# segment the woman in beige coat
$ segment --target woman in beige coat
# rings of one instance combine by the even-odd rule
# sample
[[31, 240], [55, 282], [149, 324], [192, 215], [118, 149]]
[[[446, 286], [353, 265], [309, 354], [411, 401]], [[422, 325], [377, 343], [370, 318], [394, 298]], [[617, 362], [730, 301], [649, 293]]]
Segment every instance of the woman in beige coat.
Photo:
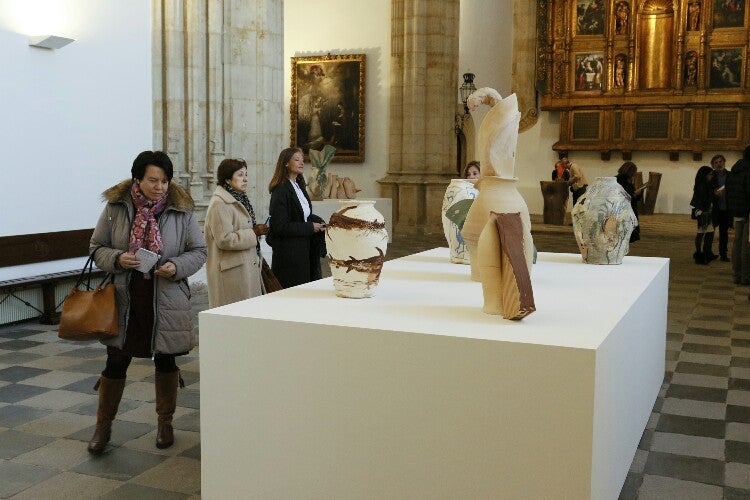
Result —
[[206, 216], [204, 229], [208, 252], [208, 258], [206, 266], [209, 296], [209, 307], [216, 307], [261, 295], [264, 291], [261, 275], [261, 267], [262, 261], [258, 236], [266, 233], [266, 225], [257, 225], [253, 208], [245, 192], [247, 188], [247, 166], [245, 160], [233, 159], [224, 159], [217, 169], [217, 187], [210, 201]]

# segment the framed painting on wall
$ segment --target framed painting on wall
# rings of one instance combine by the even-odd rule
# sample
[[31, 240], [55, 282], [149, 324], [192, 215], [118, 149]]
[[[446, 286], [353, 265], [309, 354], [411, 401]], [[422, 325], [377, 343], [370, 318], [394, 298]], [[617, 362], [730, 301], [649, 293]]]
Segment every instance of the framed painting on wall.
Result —
[[709, 84], [710, 88], [739, 88], [741, 84], [743, 61], [743, 48], [724, 48], [720, 49], [711, 50], [711, 60]]
[[575, 77], [574, 87], [575, 91], [600, 91], [602, 88], [602, 78], [604, 54], [599, 52], [597, 53], [584, 53], [575, 55], [575, 70], [574, 79]]
[[365, 158], [365, 54], [341, 55], [329, 55], [305, 57], [292, 57], [292, 83], [290, 107], [291, 121], [290, 139], [291, 145], [301, 147], [307, 159], [310, 149], [319, 150], [327, 144], [337, 148], [332, 162], [361, 163]]
[[713, 22], [714, 28], [721, 28], [742, 27], [744, 24], [745, 11], [744, 0], [714, 0], [713, 9]]
[[604, 20], [605, 8], [603, 0], [576, 0], [576, 34], [581, 35], [600, 35], [604, 34], [605, 21]]

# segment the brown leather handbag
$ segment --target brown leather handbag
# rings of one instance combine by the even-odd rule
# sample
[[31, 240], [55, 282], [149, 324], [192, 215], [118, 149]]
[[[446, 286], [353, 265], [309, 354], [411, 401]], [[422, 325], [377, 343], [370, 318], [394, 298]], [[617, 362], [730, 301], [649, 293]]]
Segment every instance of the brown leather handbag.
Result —
[[92, 252], [75, 285], [64, 301], [60, 320], [58, 337], [65, 340], [84, 341], [99, 340], [118, 336], [117, 309], [116, 304], [114, 278], [112, 274], [107, 274], [97, 287], [92, 288], [91, 283], [93, 268], [93, 256], [100, 247]]
[[266, 259], [262, 259], [261, 274], [266, 294], [281, 290], [284, 288], [280, 283], [265, 260]]

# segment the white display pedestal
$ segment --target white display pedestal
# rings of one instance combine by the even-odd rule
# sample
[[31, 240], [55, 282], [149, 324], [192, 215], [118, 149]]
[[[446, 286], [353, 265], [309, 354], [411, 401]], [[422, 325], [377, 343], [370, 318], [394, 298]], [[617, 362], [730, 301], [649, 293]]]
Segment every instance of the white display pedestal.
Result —
[[[384, 216], [389, 238], [389, 242], [392, 241], [392, 202], [391, 198], [370, 198], [362, 197], [363, 200], [375, 200], [374, 208]], [[326, 199], [319, 201], [312, 201], [313, 208], [313, 212], [322, 218], [326, 223], [330, 220], [330, 216], [340, 208], [340, 204], [338, 199]]]
[[448, 263], [448, 249], [436, 249], [386, 263], [375, 297], [368, 299], [337, 299], [330, 278], [200, 313], [202, 495], [206, 498], [576, 498], [617, 499], [663, 379], [667, 311], [668, 259], [627, 257], [621, 266], [584, 265], [579, 255], [541, 253], [531, 275], [537, 311], [518, 323], [482, 313], [482, 285], [469, 279], [469, 266]]

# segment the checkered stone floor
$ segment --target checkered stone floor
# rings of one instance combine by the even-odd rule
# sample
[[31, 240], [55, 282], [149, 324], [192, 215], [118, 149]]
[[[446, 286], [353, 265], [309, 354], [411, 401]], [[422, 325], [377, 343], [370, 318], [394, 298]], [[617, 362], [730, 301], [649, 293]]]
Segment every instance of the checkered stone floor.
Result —
[[[29, 322], [0, 328], [0, 498], [198, 498], [200, 494], [199, 391], [198, 349], [178, 361], [187, 386], [179, 391], [174, 424], [176, 439], [174, 447], [161, 451], [154, 446], [156, 417], [154, 409], [153, 366], [150, 360], [134, 360], [113, 431], [112, 443], [102, 457], [90, 457], [85, 448], [94, 428], [97, 397], [92, 388], [104, 364], [105, 350], [97, 343], [88, 345], [57, 340], [55, 328]], [[621, 492], [620, 499], [750, 499], [750, 288], [732, 284], [730, 264], [716, 261], [705, 267], [692, 263], [694, 224], [687, 216], [642, 216], [642, 240], [631, 246], [631, 255], [671, 258], [665, 379]], [[547, 226], [532, 216], [534, 240], [539, 251], [577, 252], [570, 226]], [[390, 259], [446, 244], [440, 236], [394, 238], [387, 251]], [[206, 308], [205, 287], [194, 287], [194, 313]]]
[[174, 418], [176, 441], [173, 447], [162, 451], [155, 447], [156, 416], [154, 406], [153, 365], [151, 360], [134, 360], [128, 372], [128, 380], [113, 428], [112, 442], [103, 455], [94, 458], [85, 448], [93, 432], [98, 399], [93, 387], [104, 365], [105, 349], [97, 343], [77, 343], [60, 341], [55, 328], [32, 323], [0, 328], [0, 498], [131, 498], [158, 498], [162, 499], [199, 498], [200, 487], [199, 393], [198, 351], [179, 359], [186, 387], [178, 392], [178, 405]]

